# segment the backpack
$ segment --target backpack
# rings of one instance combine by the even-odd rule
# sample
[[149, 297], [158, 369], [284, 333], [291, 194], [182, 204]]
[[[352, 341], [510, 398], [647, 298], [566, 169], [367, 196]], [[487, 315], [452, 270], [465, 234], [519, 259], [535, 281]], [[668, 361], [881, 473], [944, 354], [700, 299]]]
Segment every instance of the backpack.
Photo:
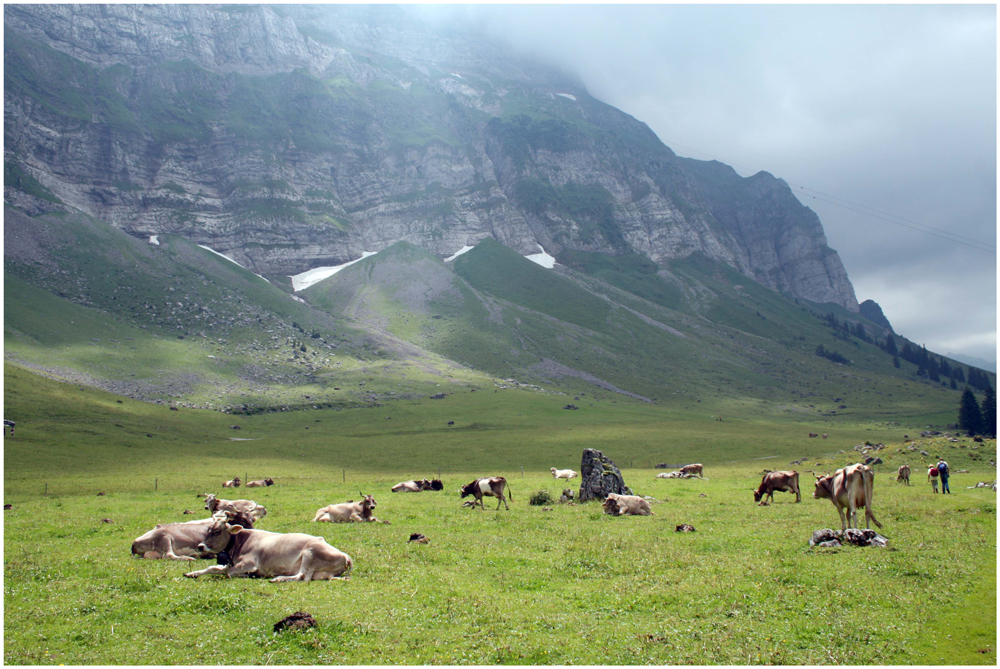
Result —
[[942, 461], [937, 467], [941, 475], [947, 476], [949, 472], [949, 468], [947, 463]]

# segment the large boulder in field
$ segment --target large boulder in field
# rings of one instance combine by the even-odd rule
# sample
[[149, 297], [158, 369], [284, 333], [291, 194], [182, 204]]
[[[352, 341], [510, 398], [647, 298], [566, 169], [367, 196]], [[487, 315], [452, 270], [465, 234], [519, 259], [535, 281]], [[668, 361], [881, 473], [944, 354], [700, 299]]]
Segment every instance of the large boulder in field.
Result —
[[605, 500], [610, 492], [629, 496], [634, 494], [625, 484], [621, 473], [615, 463], [597, 450], [588, 448], [583, 451], [581, 466], [581, 483], [578, 498], [579, 503], [594, 500]]

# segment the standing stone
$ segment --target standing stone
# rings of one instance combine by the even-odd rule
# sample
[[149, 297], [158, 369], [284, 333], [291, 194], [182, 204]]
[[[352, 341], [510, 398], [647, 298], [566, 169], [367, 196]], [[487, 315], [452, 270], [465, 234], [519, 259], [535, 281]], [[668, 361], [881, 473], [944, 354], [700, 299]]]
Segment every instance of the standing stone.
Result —
[[581, 463], [581, 483], [578, 498], [579, 503], [591, 500], [603, 500], [611, 493], [627, 495], [633, 495], [632, 491], [625, 485], [620, 471], [613, 461], [603, 455], [601, 451], [589, 448], [584, 450]]

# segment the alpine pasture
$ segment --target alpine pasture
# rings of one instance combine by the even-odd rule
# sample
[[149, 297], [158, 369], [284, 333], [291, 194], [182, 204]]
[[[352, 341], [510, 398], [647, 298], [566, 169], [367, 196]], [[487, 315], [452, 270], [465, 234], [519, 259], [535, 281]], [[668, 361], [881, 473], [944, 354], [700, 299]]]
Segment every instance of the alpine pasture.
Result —
[[[5, 366], [5, 415], [17, 418], [16, 436], [5, 438], [4, 661], [16, 664], [996, 664], [996, 494], [966, 487], [995, 477], [996, 441], [917, 439], [916, 446], [951, 463], [953, 495], [933, 495], [925, 481], [927, 458], [905, 448], [902, 435], [918, 436], [926, 415], [895, 425], [864, 415], [811, 424], [793, 413], [750, 407], [667, 408], [622, 398], [597, 403], [582, 395], [578, 411], [564, 410], [566, 396], [488, 387], [451, 389], [444, 400], [401, 400], [367, 408], [314, 410], [239, 416], [145, 404], [74, 384], [53, 382], [9, 364]], [[157, 524], [208, 517], [199, 494], [211, 492], [230, 499], [252, 498], [269, 509], [258, 529], [316, 534], [354, 558], [351, 580], [274, 584], [261, 579], [183, 578], [184, 573], [212, 563], [136, 559], [129, 551], [132, 540]], [[812, 476], [859, 460], [852, 446], [866, 441], [887, 444], [875, 469], [874, 508], [890, 548], [810, 549], [807, 541], [815, 529], [839, 526], [831, 503], [812, 499]], [[611, 518], [597, 504], [530, 506], [531, 493], [579, 488], [579, 480], [555, 481], [548, 468], [578, 468], [585, 447], [595, 447], [614, 460], [635, 493], [652, 497], [653, 516]], [[489, 475], [505, 475], [513, 495], [510, 511], [462, 508], [458, 485]], [[382, 524], [313, 524], [316, 508], [373, 493]], [[804, 501], [779, 492], [771, 506], [755, 506], [752, 493], [764, 469], [798, 469]], [[706, 479], [655, 480], [654, 463], [683, 464], [704, 462]], [[275, 634], [272, 624], [295, 611], [309, 611], [319, 623], [313, 630]], [[388, 488], [405, 479], [439, 476], [444, 491], [393, 495]], [[270, 488], [222, 490], [221, 483], [235, 476], [276, 480]], [[895, 483], [895, 469], [904, 462], [913, 469], [911, 487]], [[428, 545], [407, 542], [414, 531], [427, 535]], [[692, 534], [673, 531], [682, 522], [696, 527]], [[807, 437], [809, 431], [829, 432], [829, 439]]]

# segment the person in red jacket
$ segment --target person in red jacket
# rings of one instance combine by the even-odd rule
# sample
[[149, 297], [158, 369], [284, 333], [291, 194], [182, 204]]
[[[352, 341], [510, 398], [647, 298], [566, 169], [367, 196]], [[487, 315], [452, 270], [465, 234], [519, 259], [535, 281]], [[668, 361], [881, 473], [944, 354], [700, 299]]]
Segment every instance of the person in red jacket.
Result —
[[934, 493], [938, 493], [938, 480], [939, 472], [936, 466], [931, 465], [928, 470], [928, 481], [930, 481], [932, 485], [932, 489]]

